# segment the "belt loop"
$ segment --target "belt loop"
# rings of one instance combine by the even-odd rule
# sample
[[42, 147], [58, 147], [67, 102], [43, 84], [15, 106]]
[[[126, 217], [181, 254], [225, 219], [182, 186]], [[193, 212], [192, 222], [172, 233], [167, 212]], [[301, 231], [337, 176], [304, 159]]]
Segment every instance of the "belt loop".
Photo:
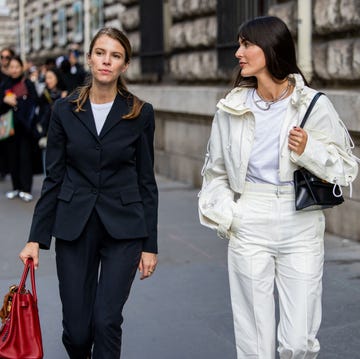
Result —
[[279, 199], [280, 190], [278, 185], [276, 188], [276, 195]]

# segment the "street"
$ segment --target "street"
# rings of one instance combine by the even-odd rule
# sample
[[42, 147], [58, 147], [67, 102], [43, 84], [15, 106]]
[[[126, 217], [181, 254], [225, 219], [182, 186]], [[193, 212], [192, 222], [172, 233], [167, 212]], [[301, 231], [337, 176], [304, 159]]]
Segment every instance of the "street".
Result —
[[[159, 217], [159, 262], [157, 270], [150, 279], [141, 282], [137, 274], [124, 314], [122, 359], [235, 359], [235, 351], [226, 262], [226, 242], [217, 238], [215, 233], [199, 225], [197, 210], [197, 189], [159, 177], [160, 200]], [[360, 243], [327, 234], [325, 241], [326, 259], [324, 277], [323, 308], [323, 320], [319, 336], [321, 346], [320, 359], [360, 359]], [[0, 217], [1, 239], [0, 264], [0, 301], [10, 285], [18, 283], [22, 272], [22, 265], [17, 255], [26, 241], [35, 202], [25, 203], [19, 199], [7, 200], [3, 194], [11, 187], [9, 176], [0, 185]], [[61, 307], [58, 293], [55, 263], [54, 244], [50, 251], [41, 251], [40, 264], [36, 276], [45, 355], [45, 359], [63, 359], [67, 358], [61, 342]], [[42, 177], [36, 175], [33, 192], [35, 199], [39, 196]]]

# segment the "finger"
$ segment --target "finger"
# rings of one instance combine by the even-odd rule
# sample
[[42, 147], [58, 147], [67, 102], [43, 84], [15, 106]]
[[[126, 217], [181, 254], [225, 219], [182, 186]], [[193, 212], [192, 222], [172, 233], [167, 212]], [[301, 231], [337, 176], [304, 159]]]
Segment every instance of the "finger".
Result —
[[141, 272], [143, 272], [143, 263], [141, 259], [138, 266], [138, 270]]
[[148, 266], [144, 269], [144, 271], [140, 279], [142, 279], [140, 280], [148, 278], [153, 274], [154, 270], [154, 269]]
[[34, 264], [34, 268], [37, 269], [38, 269], [39, 265], [39, 256], [36, 255], [32, 257]]

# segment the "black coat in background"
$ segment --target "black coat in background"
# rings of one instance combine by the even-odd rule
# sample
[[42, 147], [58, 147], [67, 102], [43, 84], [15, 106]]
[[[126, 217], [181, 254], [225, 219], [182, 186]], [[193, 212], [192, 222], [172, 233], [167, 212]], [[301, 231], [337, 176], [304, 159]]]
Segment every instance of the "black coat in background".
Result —
[[[22, 76], [16, 79], [9, 78], [4, 82], [0, 88], [0, 114], [5, 113], [11, 109], [13, 110], [13, 117], [15, 134], [3, 141], [3, 148], [5, 153], [6, 163], [9, 169], [11, 176], [13, 189], [31, 193], [33, 173], [38, 173], [37, 164], [41, 164], [40, 153], [34, 140], [33, 131], [33, 127], [36, 117], [35, 112], [38, 102], [38, 97], [33, 83]], [[16, 94], [17, 98], [17, 105], [13, 108], [4, 102], [4, 97], [7, 90], [10, 90]], [[24, 89], [26, 89], [26, 93], [22, 90], [20, 94], [16, 93], [15, 88], [20, 85]]]

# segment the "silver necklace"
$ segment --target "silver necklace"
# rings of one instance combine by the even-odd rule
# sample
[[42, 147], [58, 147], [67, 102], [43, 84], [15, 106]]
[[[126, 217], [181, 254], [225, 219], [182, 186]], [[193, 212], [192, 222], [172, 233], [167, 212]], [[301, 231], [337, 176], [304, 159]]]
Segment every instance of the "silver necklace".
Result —
[[[261, 110], [265, 111], [269, 110], [271, 106], [275, 103], [276, 103], [285, 98], [288, 92], [290, 87], [290, 84], [289, 81], [287, 86], [276, 99], [272, 100], [265, 100], [258, 91], [257, 94], [259, 96], [260, 100], [256, 100], [255, 98], [255, 94], [256, 90], [254, 87], [252, 94], [252, 98], [255, 105]], [[263, 105], [259, 104], [261, 103], [265, 104]]]

